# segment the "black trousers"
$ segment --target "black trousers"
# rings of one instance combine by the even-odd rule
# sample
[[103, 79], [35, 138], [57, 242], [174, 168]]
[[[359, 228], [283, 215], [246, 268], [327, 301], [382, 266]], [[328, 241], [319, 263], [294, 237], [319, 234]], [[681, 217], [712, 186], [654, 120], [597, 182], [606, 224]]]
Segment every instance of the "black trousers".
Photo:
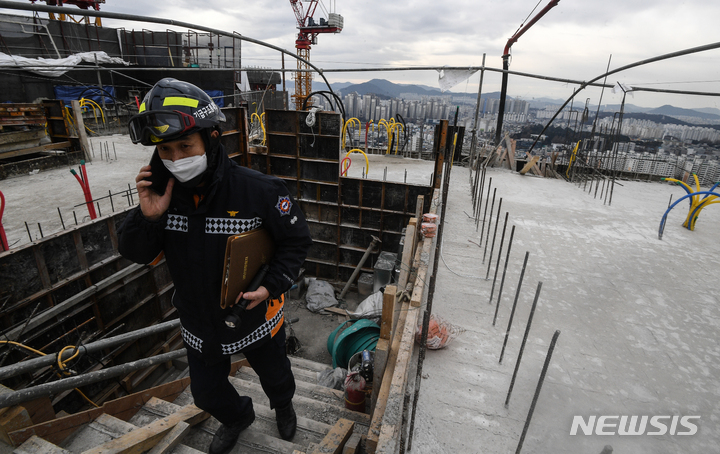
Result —
[[[249, 396], [241, 396], [228, 380], [231, 364], [230, 355], [218, 363], [208, 364], [188, 349], [188, 362], [191, 381], [191, 390], [195, 405], [210, 414], [223, 424], [231, 424], [241, 419], [252, 410], [252, 401]], [[261, 385], [270, 402], [270, 408], [281, 408], [290, 403], [295, 391], [295, 384], [290, 362], [286, 354], [285, 339], [286, 339], [284, 325], [271, 340], [258, 348], [243, 353], [251, 366], [260, 378]]]

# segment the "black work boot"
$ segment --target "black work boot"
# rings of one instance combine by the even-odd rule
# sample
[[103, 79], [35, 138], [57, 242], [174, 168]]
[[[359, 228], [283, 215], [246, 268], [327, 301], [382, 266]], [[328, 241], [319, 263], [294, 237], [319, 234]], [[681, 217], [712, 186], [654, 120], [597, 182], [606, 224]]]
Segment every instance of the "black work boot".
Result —
[[291, 401], [284, 408], [276, 408], [276, 419], [277, 425], [280, 435], [283, 440], [291, 440], [295, 435], [297, 424], [297, 418]]
[[216, 432], [209, 448], [209, 454], [226, 454], [230, 452], [235, 445], [241, 432], [252, 424], [255, 418], [254, 410], [251, 408], [248, 416], [230, 425], [222, 424]]

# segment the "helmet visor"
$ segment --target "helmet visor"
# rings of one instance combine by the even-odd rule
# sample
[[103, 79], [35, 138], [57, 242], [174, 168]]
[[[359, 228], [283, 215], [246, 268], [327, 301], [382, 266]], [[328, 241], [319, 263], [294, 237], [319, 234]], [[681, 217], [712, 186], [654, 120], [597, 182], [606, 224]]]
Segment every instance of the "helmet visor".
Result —
[[132, 117], [129, 123], [129, 133], [133, 143], [141, 143], [144, 145], [150, 145], [161, 142], [174, 137], [178, 137], [196, 126], [194, 117], [179, 111], [159, 111], [157, 112], [146, 112]]

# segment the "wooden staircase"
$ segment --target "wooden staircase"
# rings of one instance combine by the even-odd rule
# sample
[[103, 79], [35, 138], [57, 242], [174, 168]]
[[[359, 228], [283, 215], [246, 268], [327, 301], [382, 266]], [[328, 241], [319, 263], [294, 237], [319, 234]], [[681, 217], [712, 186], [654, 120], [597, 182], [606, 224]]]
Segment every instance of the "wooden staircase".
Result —
[[[46, 424], [77, 426], [73, 431], [32, 427], [22, 431], [25, 440], [13, 452], [20, 454], [57, 454], [64, 453], [105, 454], [110, 453], [193, 454], [206, 452], [220, 423], [193, 405], [188, 377], [174, 381], [176, 391], [158, 399], [152, 390], [146, 390], [142, 405], [136, 401], [132, 406], [137, 407], [134, 412], [128, 411], [128, 405], [121, 406], [105, 405], [101, 409], [124, 408], [115, 415], [95, 410], [92, 418], [86, 417], [88, 422], [77, 424], [78, 415], [72, 415]], [[318, 373], [331, 367], [322, 364], [290, 356], [297, 389], [293, 402], [298, 418], [297, 432], [292, 441], [281, 440], [277, 430], [274, 410], [269, 409], [269, 401], [262, 389], [257, 376], [245, 360], [234, 363], [230, 381], [241, 394], [252, 397], [256, 417], [255, 422], [241, 434], [233, 453], [283, 453], [292, 454], [329, 453], [348, 454], [364, 452], [362, 440], [366, 437], [370, 423], [370, 415], [349, 410], [344, 407], [343, 392], [316, 384]]]

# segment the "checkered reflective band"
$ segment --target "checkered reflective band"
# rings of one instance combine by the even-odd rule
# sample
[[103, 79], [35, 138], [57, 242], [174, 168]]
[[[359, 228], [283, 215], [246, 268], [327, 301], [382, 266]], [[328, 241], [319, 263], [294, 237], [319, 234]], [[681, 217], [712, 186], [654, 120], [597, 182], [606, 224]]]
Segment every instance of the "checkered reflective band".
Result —
[[188, 331], [183, 327], [181, 327], [181, 333], [182, 337], [186, 344], [201, 353], [202, 353], [202, 348], [203, 340], [194, 335]]
[[173, 214], [169, 214], [165, 228], [167, 230], [186, 232], [188, 231], [188, 218], [185, 216]]
[[216, 234], [237, 234], [249, 231], [258, 228], [262, 225], [262, 219], [258, 217], [250, 219], [220, 218], [206, 218], [205, 227], [205, 233]]
[[223, 354], [228, 355], [235, 354], [248, 346], [262, 339], [266, 336], [270, 335], [274, 327], [279, 323], [283, 316], [283, 309], [281, 308], [275, 316], [271, 320], [267, 321], [247, 336], [239, 341], [231, 344], [221, 344]]

